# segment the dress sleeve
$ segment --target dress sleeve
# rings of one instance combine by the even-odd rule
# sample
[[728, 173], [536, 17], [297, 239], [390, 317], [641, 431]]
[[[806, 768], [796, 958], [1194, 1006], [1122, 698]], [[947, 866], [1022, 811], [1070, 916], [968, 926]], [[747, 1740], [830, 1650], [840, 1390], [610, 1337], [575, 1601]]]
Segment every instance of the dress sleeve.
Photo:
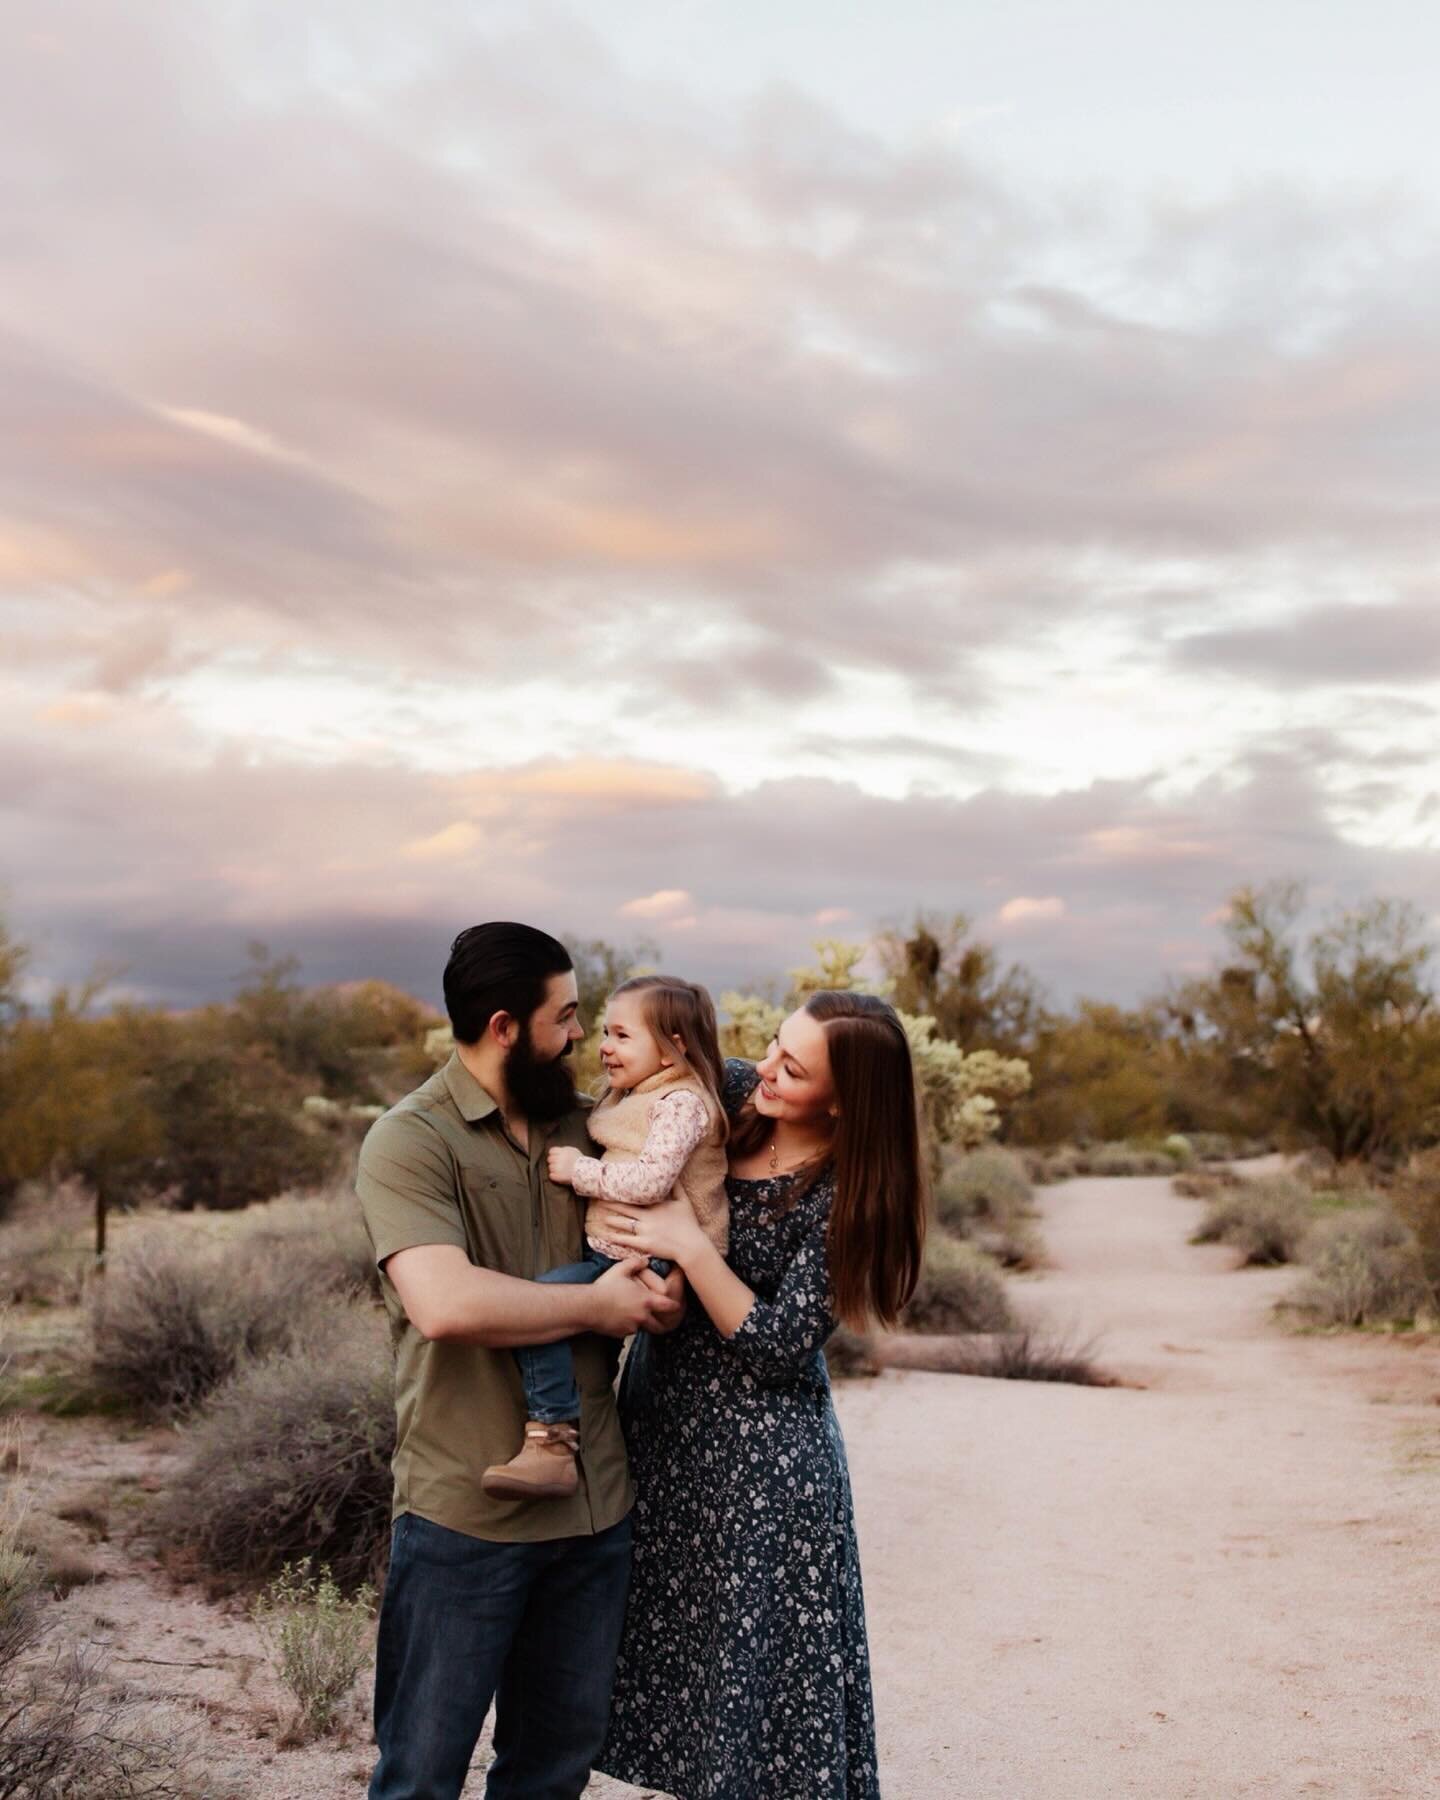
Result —
[[583, 1197], [641, 1206], [653, 1205], [668, 1198], [688, 1158], [705, 1137], [711, 1121], [703, 1101], [694, 1093], [682, 1091], [661, 1096], [652, 1108], [646, 1140], [636, 1160], [610, 1162], [582, 1155], [576, 1162], [571, 1183], [575, 1192]]
[[741, 1058], [726, 1058], [724, 1065], [724, 1083], [722, 1091], [722, 1103], [727, 1114], [733, 1119], [758, 1084], [759, 1078], [755, 1065]]
[[[773, 1300], [767, 1301], [757, 1297], [749, 1313], [724, 1344], [749, 1373], [764, 1382], [783, 1381], [800, 1374], [837, 1326], [831, 1308], [827, 1247], [828, 1206], [815, 1206], [815, 1214], [785, 1271]], [[806, 1201], [819, 1198], [814, 1190]]]

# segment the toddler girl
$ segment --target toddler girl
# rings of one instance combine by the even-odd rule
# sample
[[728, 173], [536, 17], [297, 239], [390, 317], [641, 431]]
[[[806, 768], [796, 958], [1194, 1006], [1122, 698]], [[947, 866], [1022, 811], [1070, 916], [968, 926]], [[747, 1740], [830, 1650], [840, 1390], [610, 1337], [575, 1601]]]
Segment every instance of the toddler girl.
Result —
[[[723, 1069], [713, 1005], [705, 988], [661, 974], [633, 978], [615, 989], [606, 1007], [601, 1055], [608, 1086], [586, 1121], [590, 1136], [605, 1149], [602, 1159], [591, 1158], [570, 1147], [552, 1147], [548, 1153], [548, 1175], [586, 1198], [643, 1207], [677, 1196], [688, 1200], [702, 1228], [723, 1254], [728, 1244], [728, 1202], [725, 1189], [727, 1120], [720, 1097]], [[515, 1350], [527, 1402], [526, 1440], [514, 1458], [486, 1469], [481, 1484], [489, 1494], [521, 1498], [565, 1497], [576, 1492], [579, 1406], [569, 1342], [563, 1340]], [[555, 1269], [537, 1278], [546, 1282], [591, 1282], [630, 1253], [622, 1246], [594, 1236], [588, 1215], [586, 1260]], [[651, 1262], [656, 1273], [668, 1274], [668, 1265]]]

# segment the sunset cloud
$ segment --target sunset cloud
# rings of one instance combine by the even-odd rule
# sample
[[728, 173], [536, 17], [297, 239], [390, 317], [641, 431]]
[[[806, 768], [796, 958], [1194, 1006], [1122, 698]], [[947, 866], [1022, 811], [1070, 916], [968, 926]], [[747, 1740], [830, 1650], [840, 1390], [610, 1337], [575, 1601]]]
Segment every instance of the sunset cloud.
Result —
[[[1143, 185], [1124, 129], [1125, 180], [1048, 181], [988, 146], [1032, 141], [1025, 101], [929, 99], [891, 129], [879, 115], [904, 95], [821, 76], [867, 64], [854, 20], [812, 46], [813, 83], [781, 70], [784, 34], [734, 34], [732, 80], [613, 7], [347, 9], [309, 20], [262, 0], [230, 9], [22, 3], [0, 70], [0, 168], [9, 170], [0, 292], [0, 783], [8, 912], [58, 978], [119, 955], [140, 992], [181, 999], [221, 990], [246, 932], [302, 952], [313, 975], [391, 973], [423, 986], [445, 932], [490, 910], [588, 934], [677, 933], [699, 972], [727, 983], [802, 961], [814, 934], [864, 932], [930, 905], [1024, 930], [1026, 954], [1057, 988], [1125, 993], [1216, 946], [1222, 899], [1238, 882], [1295, 873], [1324, 895], [1430, 892], [1440, 865], [1440, 640], [1433, 557], [1440, 343], [1431, 315], [1440, 239], [1421, 191], [1258, 174], [1223, 192]], [[666, 28], [705, 37], [701, 8]]]
[[1026, 896], [1017, 896], [1003, 903], [996, 916], [1000, 922], [1006, 924], [1023, 924], [1028, 922], [1058, 919], [1065, 916], [1067, 908], [1064, 900], [1056, 895], [1039, 898]]

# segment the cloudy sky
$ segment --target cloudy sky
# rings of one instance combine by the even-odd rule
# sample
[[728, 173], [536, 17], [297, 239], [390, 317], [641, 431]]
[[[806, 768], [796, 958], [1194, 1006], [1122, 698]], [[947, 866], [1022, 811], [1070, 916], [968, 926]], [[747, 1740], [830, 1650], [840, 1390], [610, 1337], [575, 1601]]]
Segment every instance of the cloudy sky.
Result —
[[125, 991], [178, 1004], [225, 993], [252, 937], [300, 957], [311, 980], [381, 974], [433, 996], [449, 934], [477, 917], [514, 915], [582, 936], [659, 939], [667, 965], [723, 986], [788, 968], [818, 934], [858, 936], [923, 907], [962, 912], [1063, 997], [1133, 998], [1216, 955], [1223, 898], [1241, 881], [1298, 876], [1322, 908], [1388, 893], [1440, 910], [1435, 730], [1440, 700], [1440, 149], [1432, 98], [1440, 28], [1420, 0], [1223, 0], [1184, 10], [1141, 0], [891, 0], [590, 0], [583, 8], [460, 1], [9, 0], [0, 68], [0, 882], [11, 927], [34, 946], [36, 985], [121, 962]]

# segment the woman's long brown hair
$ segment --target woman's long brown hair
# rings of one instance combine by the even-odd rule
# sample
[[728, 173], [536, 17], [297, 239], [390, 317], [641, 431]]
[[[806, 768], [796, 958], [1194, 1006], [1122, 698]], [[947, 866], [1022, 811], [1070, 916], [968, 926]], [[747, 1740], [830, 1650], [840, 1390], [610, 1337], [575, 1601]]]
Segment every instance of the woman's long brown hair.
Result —
[[[803, 1008], [825, 1028], [838, 1115], [833, 1140], [824, 1160], [796, 1173], [795, 1197], [812, 1185], [827, 1165], [833, 1168], [834, 1190], [826, 1238], [832, 1297], [837, 1318], [862, 1331], [872, 1321], [890, 1327], [912, 1295], [919, 1277], [928, 1209], [928, 1185], [921, 1149], [916, 1086], [909, 1042], [895, 1008], [878, 996], [824, 989], [808, 996]], [[743, 1155], [759, 1147], [774, 1125], [748, 1107], [731, 1133], [732, 1147]]]

